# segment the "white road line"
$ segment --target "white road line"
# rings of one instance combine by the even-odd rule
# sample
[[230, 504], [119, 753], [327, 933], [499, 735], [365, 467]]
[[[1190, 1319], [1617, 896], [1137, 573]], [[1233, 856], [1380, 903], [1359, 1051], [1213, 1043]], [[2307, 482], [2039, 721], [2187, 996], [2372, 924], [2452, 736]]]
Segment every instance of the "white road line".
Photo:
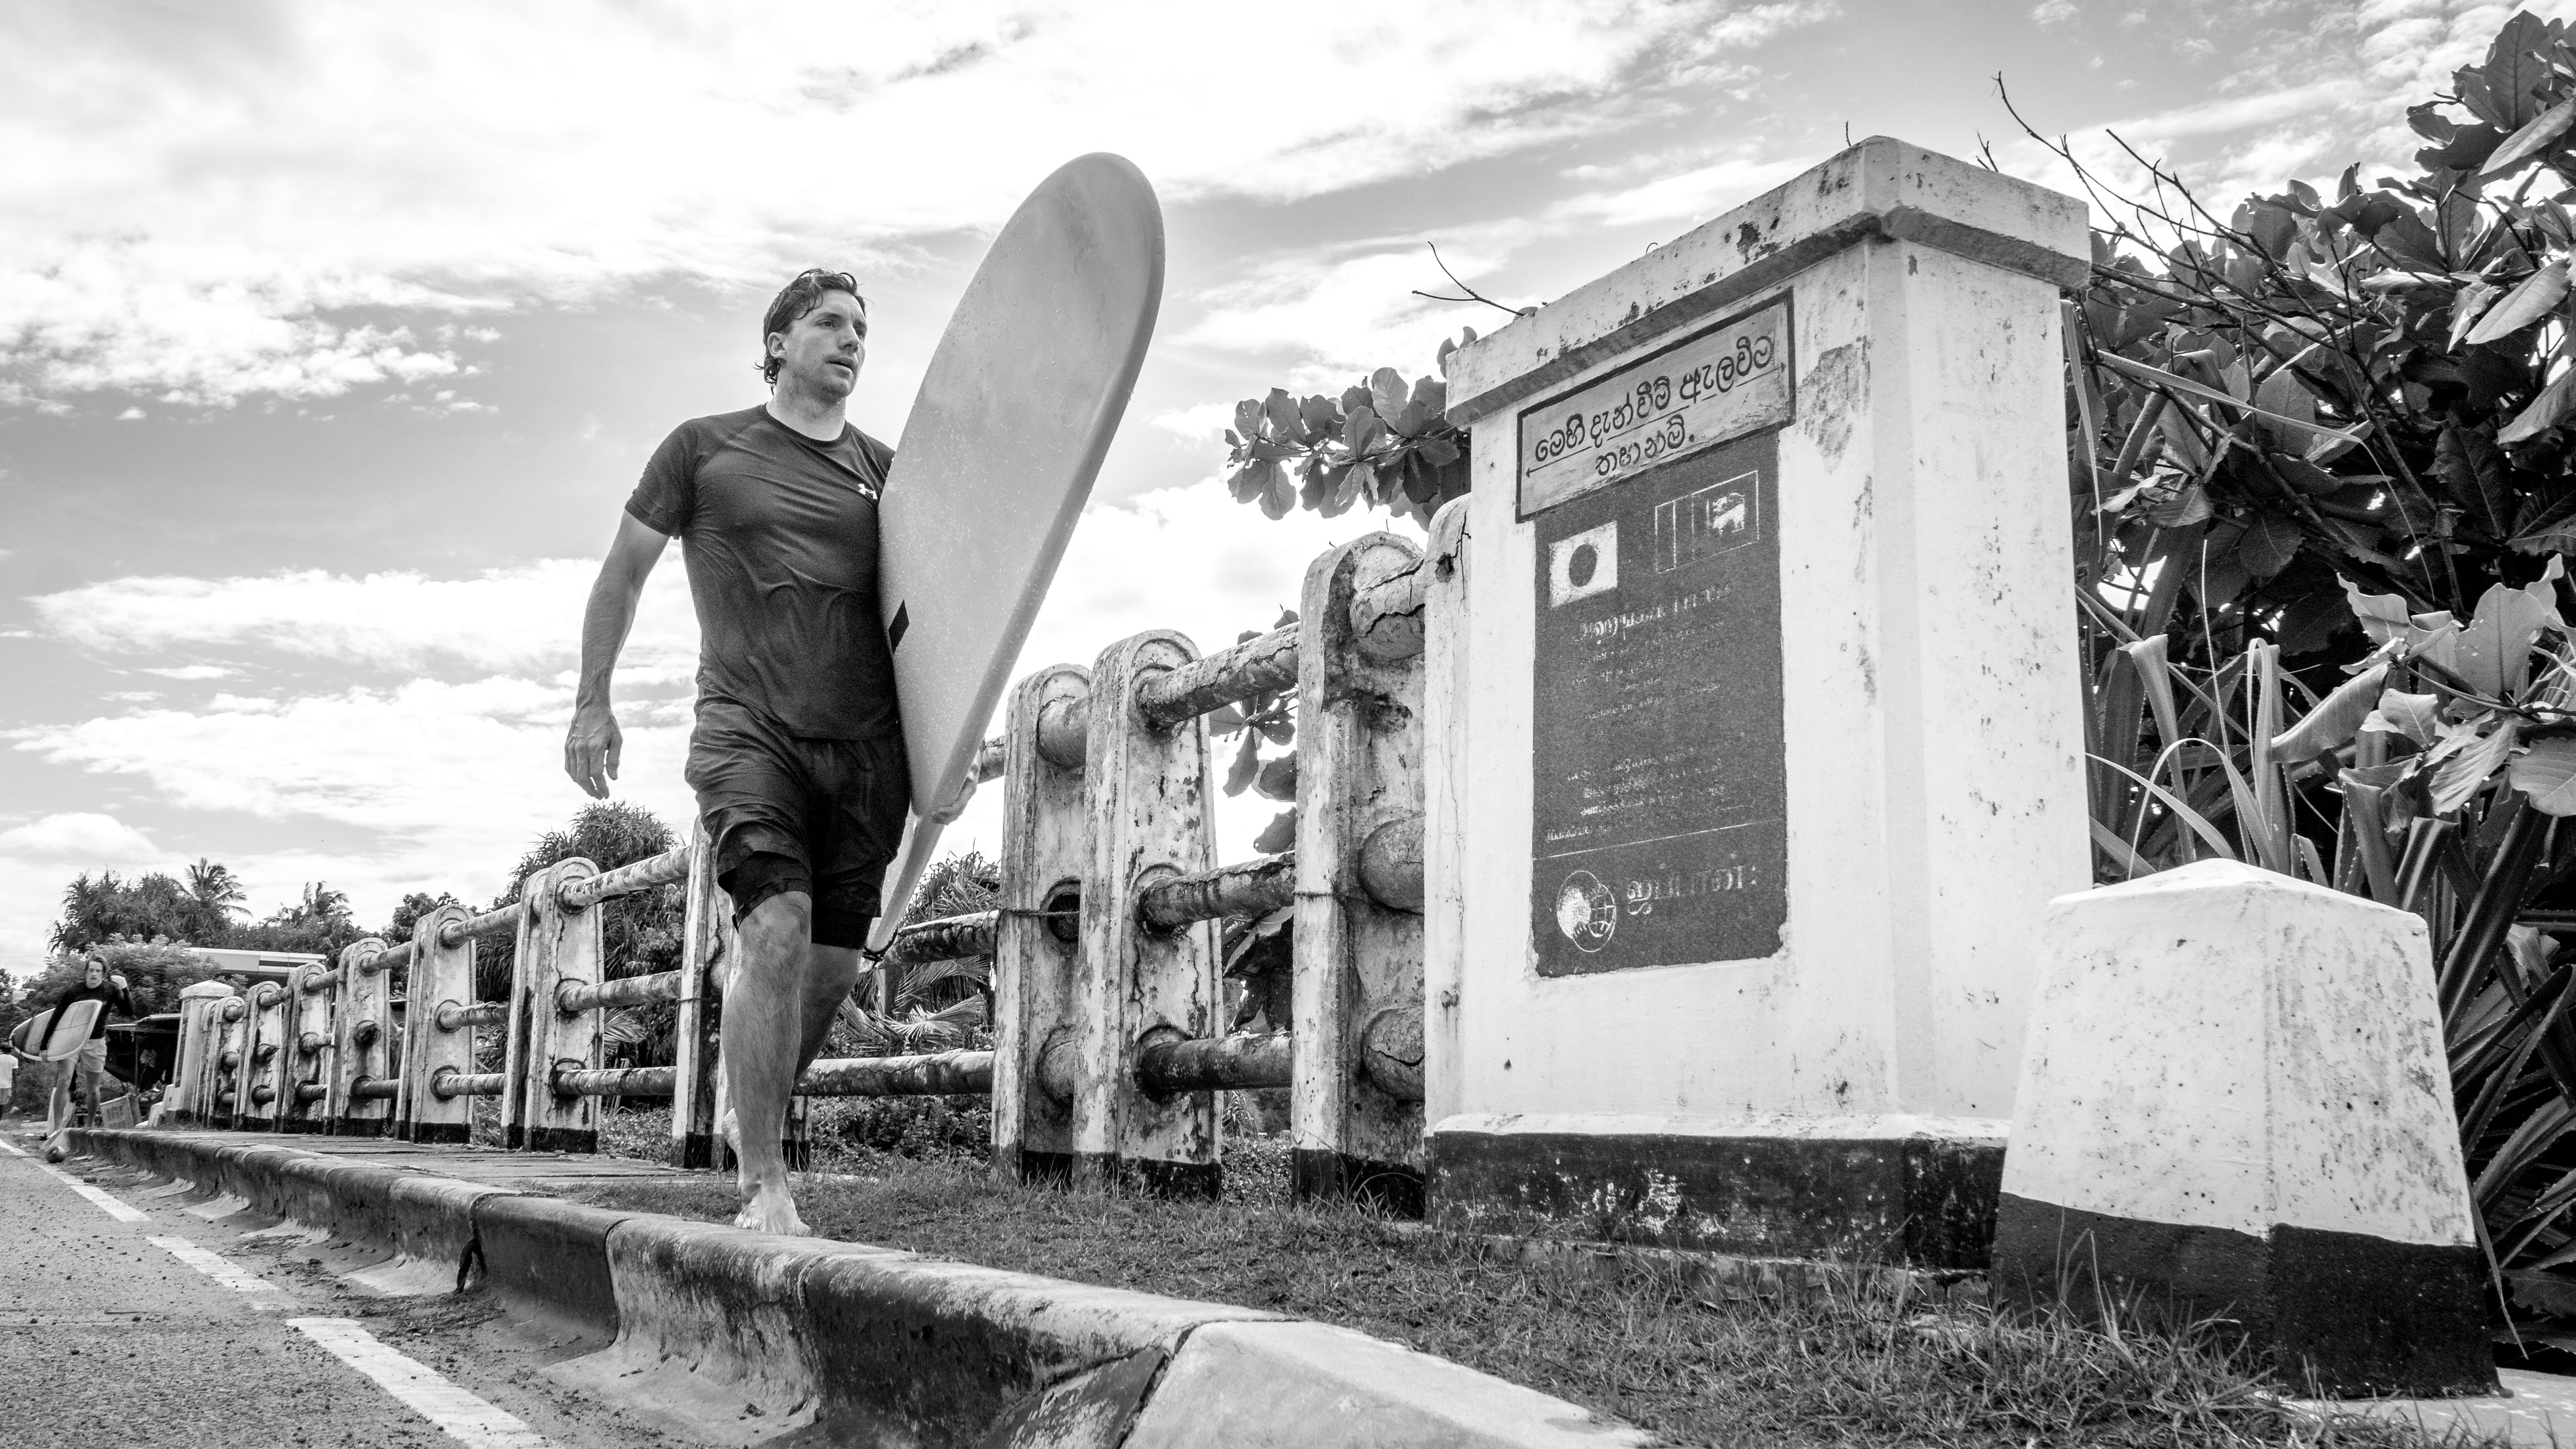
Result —
[[353, 1319], [309, 1317], [286, 1320], [345, 1364], [372, 1379], [390, 1395], [472, 1449], [549, 1449], [548, 1442], [521, 1420], [460, 1387], [424, 1365], [376, 1340]]
[[[110, 1194], [40, 1161], [34, 1163], [38, 1170], [54, 1178], [77, 1194], [87, 1199], [120, 1221], [137, 1222], [147, 1221], [146, 1214]], [[15, 1156], [32, 1159], [31, 1155], [5, 1142], [0, 1142], [0, 1146]]]
[[0, 1151], [4, 1151], [14, 1156], [23, 1157], [31, 1156], [27, 1152], [3, 1140], [0, 1140]]
[[147, 1240], [224, 1287], [245, 1294], [275, 1294], [281, 1291], [278, 1286], [245, 1272], [223, 1258], [197, 1245], [176, 1237], [154, 1236]]

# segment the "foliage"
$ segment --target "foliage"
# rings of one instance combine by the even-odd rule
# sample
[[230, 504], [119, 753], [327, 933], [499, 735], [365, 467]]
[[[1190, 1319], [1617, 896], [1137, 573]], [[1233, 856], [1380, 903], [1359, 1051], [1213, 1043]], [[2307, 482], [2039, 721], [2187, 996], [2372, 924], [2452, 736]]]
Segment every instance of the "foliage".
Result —
[[[1333, 518], [1358, 503], [1385, 509], [1426, 526], [1441, 504], [1469, 490], [1466, 435], [1445, 420], [1445, 381], [1427, 375], [1408, 382], [1394, 368], [1380, 368], [1336, 398], [1315, 394], [1298, 400], [1283, 389], [1237, 403], [1233, 427], [1227, 430], [1229, 485], [1237, 501], [1256, 503], [1274, 520], [1299, 506]], [[1444, 376], [1447, 356], [1456, 344], [1444, 343], [1439, 358]]]
[[218, 973], [185, 945], [163, 937], [141, 942], [117, 938], [73, 952], [57, 952], [19, 994], [18, 1009], [8, 1019], [9, 1026], [28, 1015], [52, 1008], [84, 983], [87, 955], [102, 956], [111, 975], [125, 977], [135, 1018], [178, 1010], [180, 991], [190, 984], [214, 977]]
[[306, 883], [299, 900], [256, 923], [235, 922], [246, 893], [227, 866], [202, 859], [186, 868], [185, 881], [157, 871], [128, 881], [109, 871], [77, 876], [64, 891], [61, 915], [51, 933], [56, 948], [77, 951], [115, 940], [142, 941], [165, 939], [202, 946], [331, 954], [364, 934], [349, 915], [346, 895], [320, 882]]
[[[896, 981], [891, 1010], [881, 1011], [864, 999], [864, 989], [842, 1003], [826, 1052], [838, 1056], [911, 1055], [990, 1045], [993, 959], [987, 956], [908, 964], [895, 970]], [[942, 856], [924, 871], [902, 921], [907, 926], [995, 909], [1001, 880], [999, 866], [976, 850]]]
[[2146, 197], [2126, 197], [2057, 148], [2112, 224], [2097, 237], [2094, 282], [2070, 312], [2070, 454], [2077, 578], [2089, 664], [2088, 742], [2097, 873], [2107, 881], [2223, 853], [2420, 913], [2430, 929], [2462, 1141], [2502, 1294], [2524, 1311], [2576, 1312], [2576, 1286], [2550, 1271], [2576, 1247], [2576, 1027], [2565, 1016], [2576, 961], [2543, 931], [2576, 922], [2576, 787], [2562, 553], [2576, 537], [2565, 277], [2576, 231], [2562, 196], [2531, 200], [2554, 170], [2576, 175], [2564, 138], [2576, 101], [2569, 36], [2526, 15], [2509, 20], [2483, 63], [2455, 77], [2456, 100], [2412, 107], [2420, 174], [2364, 187], [2347, 170], [2331, 202], [2304, 185], [2249, 200], [2220, 222], [2170, 173], [2148, 166]]
[[[513, 866], [509, 886], [486, 907], [494, 910], [517, 900], [528, 876], [567, 859], [587, 858], [603, 872], [672, 850], [678, 842], [671, 828], [644, 807], [613, 800], [585, 805], [563, 829], [543, 833]], [[671, 884], [619, 898], [607, 912], [603, 924], [604, 974], [611, 979], [678, 969], [682, 950], [686, 897], [684, 885]], [[477, 999], [505, 999], [515, 961], [515, 941], [505, 934], [478, 942], [476, 957]], [[416, 895], [403, 903], [415, 918], [427, 908]]]

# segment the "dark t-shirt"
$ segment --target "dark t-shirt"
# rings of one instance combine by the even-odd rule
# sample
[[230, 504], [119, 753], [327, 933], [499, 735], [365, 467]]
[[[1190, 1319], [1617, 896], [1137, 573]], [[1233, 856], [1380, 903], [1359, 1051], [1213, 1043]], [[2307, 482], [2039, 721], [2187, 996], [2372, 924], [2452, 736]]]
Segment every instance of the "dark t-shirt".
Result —
[[812, 440], [757, 407], [683, 422], [655, 451], [626, 507], [648, 529], [680, 537], [701, 633], [699, 699], [725, 699], [765, 715], [795, 737], [839, 740], [877, 740], [899, 730], [892, 660], [878, 612], [878, 501], [894, 453], [852, 426], [834, 443]]
[[103, 1039], [111, 1012], [134, 1013], [129, 995], [111, 981], [95, 987], [84, 985], [76, 988], [56, 1003], [54, 1016], [48, 1024], [45, 1041], [38, 1044], [38, 1052], [48, 1048], [70, 1009], [75, 1003], [86, 1000], [96, 1000], [103, 1003], [87, 1037], [92, 1040]]

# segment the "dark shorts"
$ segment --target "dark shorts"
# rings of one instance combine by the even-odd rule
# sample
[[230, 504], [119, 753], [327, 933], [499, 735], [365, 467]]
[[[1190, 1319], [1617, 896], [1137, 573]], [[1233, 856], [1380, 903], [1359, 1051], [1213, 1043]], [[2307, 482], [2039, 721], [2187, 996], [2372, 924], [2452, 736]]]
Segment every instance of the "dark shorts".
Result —
[[724, 699], [700, 699], [685, 772], [715, 852], [718, 883], [732, 898], [737, 923], [768, 898], [787, 891], [805, 891], [812, 901], [811, 939], [818, 944], [859, 948], [879, 910], [884, 872], [898, 849], [909, 803], [908, 768], [901, 736], [859, 741], [808, 739], [787, 735], [773, 720]]

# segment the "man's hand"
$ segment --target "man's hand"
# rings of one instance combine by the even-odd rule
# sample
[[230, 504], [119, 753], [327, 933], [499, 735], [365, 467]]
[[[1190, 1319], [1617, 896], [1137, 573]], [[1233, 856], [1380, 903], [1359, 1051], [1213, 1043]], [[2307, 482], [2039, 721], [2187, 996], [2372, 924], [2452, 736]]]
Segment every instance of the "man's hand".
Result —
[[565, 745], [565, 769], [572, 780], [594, 798], [607, 799], [610, 792], [608, 782], [617, 778], [622, 747], [622, 734], [611, 709], [605, 703], [578, 705]]
[[960, 784], [959, 790], [947, 806], [926, 816], [928, 823], [943, 827], [952, 824], [963, 815], [970, 804], [980, 783], [971, 767]]

